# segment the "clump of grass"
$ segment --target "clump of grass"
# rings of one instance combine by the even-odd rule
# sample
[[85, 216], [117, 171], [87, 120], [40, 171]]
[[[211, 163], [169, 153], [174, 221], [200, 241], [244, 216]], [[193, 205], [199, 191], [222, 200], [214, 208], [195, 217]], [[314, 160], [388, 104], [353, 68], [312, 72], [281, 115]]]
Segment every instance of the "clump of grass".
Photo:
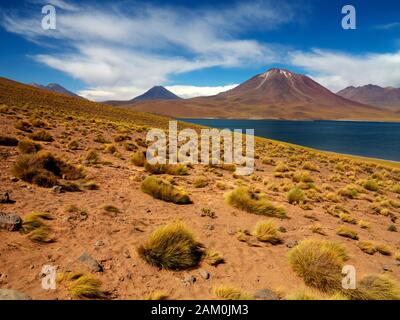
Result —
[[18, 145], [18, 139], [17, 139], [13, 137], [2, 135], [0, 135], [0, 145], [3, 146], [8, 146], [13, 147]]
[[290, 171], [290, 168], [286, 165], [282, 163], [278, 163], [275, 167], [275, 172], [280, 173], [282, 173]]
[[347, 296], [353, 300], [400, 300], [400, 291], [399, 286], [393, 279], [386, 275], [371, 275], [363, 277], [357, 285], [357, 288], [354, 290], [342, 290], [342, 294]]
[[102, 134], [97, 134], [93, 140], [94, 142], [101, 143], [107, 143], [107, 141]]
[[400, 184], [397, 184], [393, 186], [392, 191], [395, 193], [400, 194]]
[[134, 151], [138, 149], [138, 148], [134, 142], [130, 141], [126, 141], [125, 140], [124, 145], [125, 150], [130, 151]]
[[315, 294], [313, 293], [308, 292], [305, 290], [300, 290], [290, 294], [286, 297], [286, 300], [320, 300], [321, 298]]
[[47, 213], [32, 213], [27, 215], [23, 218], [22, 227], [23, 231], [27, 234], [27, 237], [31, 240], [35, 242], [44, 243], [49, 243], [55, 241], [51, 236], [50, 229], [44, 221], [53, 219], [51, 215]]
[[107, 204], [103, 206], [103, 210], [107, 213], [117, 214], [121, 212], [120, 209], [115, 206], [110, 204]]
[[380, 243], [376, 244], [376, 250], [383, 255], [388, 256], [392, 255], [391, 254], [391, 248], [387, 245], [385, 244]]
[[345, 250], [340, 244], [333, 242], [314, 239], [307, 239], [302, 241], [296, 246], [290, 250], [288, 255], [290, 264], [294, 272], [303, 279], [306, 284], [319, 290], [328, 292], [336, 290], [341, 285], [341, 271], [346, 254]]
[[319, 171], [319, 169], [314, 163], [310, 162], [305, 162], [303, 166], [303, 169], [311, 171]]
[[18, 120], [14, 125], [15, 128], [22, 131], [27, 132], [31, 132], [31, 129], [32, 127], [30, 123], [26, 121], [22, 120]]
[[13, 173], [16, 177], [33, 184], [44, 187], [52, 187], [58, 183], [58, 178], [63, 178], [67, 180], [76, 180], [81, 178], [84, 176], [80, 170], [69, 164], [57, 158], [49, 152], [43, 150], [35, 154], [31, 154], [21, 155], [17, 160], [13, 168]]
[[168, 300], [169, 296], [169, 295], [166, 291], [160, 290], [155, 290], [157, 291], [153, 291], [150, 295], [147, 296], [145, 300]]
[[192, 203], [189, 196], [183, 189], [175, 187], [170, 183], [166, 181], [153, 176], [149, 176], [142, 182], [141, 186], [141, 190], [157, 199], [159, 199], [168, 202], [172, 202], [176, 204], [188, 204]]
[[376, 180], [374, 179], [370, 179], [366, 181], [363, 185], [363, 186], [366, 190], [373, 191], [375, 192], [379, 190], [379, 186]]
[[63, 281], [67, 281], [67, 285], [69, 293], [75, 298], [92, 299], [102, 299], [106, 298], [106, 294], [101, 288], [103, 283], [98, 279], [91, 275], [87, 275], [78, 273], [71, 273], [59, 280]]
[[322, 225], [319, 223], [317, 223], [313, 225], [310, 228], [310, 229], [313, 233], [322, 235], [326, 235], [325, 231], [323, 229]]
[[225, 262], [225, 260], [221, 254], [219, 252], [215, 251], [211, 251], [207, 253], [206, 258], [207, 263], [211, 265], [212, 266], [216, 266]]
[[28, 154], [35, 153], [41, 150], [42, 149], [42, 145], [33, 141], [29, 140], [22, 140], [18, 142], [18, 144], [17, 148], [20, 153], [24, 154]]
[[208, 186], [208, 180], [204, 177], [197, 177], [194, 181], [193, 183], [196, 189], [197, 188], [203, 188], [207, 186]]
[[397, 228], [395, 224], [390, 224], [387, 229], [387, 231], [392, 232], [397, 232]]
[[117, 148], [112, 144], [105, 144], [104, 147], [104, 152], [109, 154], [113, 154], [117, 152]]
[[78, 150], [79, 148], [79, 142], [76, 140], [72, 140], [72, 141], [68, 143], [67, 148], [70, 150]]
[[357, 246], [364, 252], [370, 255], [372, 255], [376, 253], [377, 251], [375, 244], [372, 243], [367, 241], [361, 241], [357, 243]]
[[357, 224], [357, 220], [353, 217], [346, 213], [340, 213], [339, 216], [340, 219], [344, 222], [352, 224]]
[[225, 197], [227, 203], [237, 208], [254, 214], [268, 216], [272, 217], [285, 218], [286, 216], [286, 211], [284, 207], [274, 205], [267, 200], [264, 195], [258, 194], [245, 187], [239, 187], [234, 190], [226, 194]]
[[204, 217], [209, 217], [213, 219], [217, 218], [216, 214], [214, 213], [216, 212], [211, 209], [212, 208], [207, 207], [203, 207], [201, 210], [201, 216]]
[[186, 165], [180, 164], [170, 165], [172, 164], [151, 164], [147, 162], [145, 162], [144, 167], [147, 172], [149, 172], [153, 174], [160, 174], [181, 175], [187, 175], [188, 173], [188, 169]]
[[362, 220], [359, 220], [358, 223], [359, 227], [363, 229], [370, 229], [370, 223], [366, 221]]
[[287, 196], [288, 200], [289, 203], [294, 204], [299, 204], [304, 202], [305, 201], [305, 197], [304, 193], [300, 188], [296, 187], [293, 187], [289, 192]]
[[147, 262], [152, 265], [162, 268], [174, 270], [180, 270], [192, 267], [197, 266], [203, 256], [202, 244], [197, 241], [190, 230], [186, 226], [179, 222], [174, 222], [156, 229], [145, 243], [138, 248], [138, 254]]
[[346, 227], [342, 226], [338, 228], [336, 233], [341, 236], [344, 237], [349, 238], [354, 240], [358, 240], [359, 238], [357, 232]]
[[313, 180], [308, 172], [300, 171], [302, 172], [295, 172], [292, 177], [293, 181], [296, 182], [310, 183], [314, 181]]
[[99, 163], [100, 159], [99, 155], [97, 151], [92, 149], [93, 150], [89, 150], [85, 157], [85, 159], [90, 165], [94, 165]]
[[265, 221], [260, 221], [257, 223], [254, 231], [253, 234], [259, 241], [263, 242], [267, 242], [273, 244], [278, 244], [282, 242], [278, 228], [272, 220], [263, 220]]
[[214, 294], [219, 298], [227, 300], [248, 300], [253, 299], [251, 295], [239, 289], [232, 287], [218, 287], [214, 288]]
[[216, 184], [217, 188], [221, 190], [226, 190], [226, 188], [227, 188], [225, 183], [221, 181], [218, 181]]
[[55, 140], [54, 139], [50, 133], [44, 130], [38, 130], [40, 131], [36, 131], [30, 134], [29, 136], [32, 140], [37, 141], [51, 142]]
[[85, 182], [82, 186], [83, 189], [88, 190], [92, 190], [90, 191], [96, 190], [100, 189], [99, 188], [98, 184], [94, 181], [87, 181], [89, 182]]
[[398, 261], [400, 261], [400, 252], [396, 252], [395, 255], [395, 259]]
[[134, 165], [139, 167], [143, 167], [145, 165], [146, 161], [146, 153], [142, 151], [136, 151], [132, 156], [131, 160]]
[[359, 195], [360, 191], [358, 186], [354, 185], [349, 185], [339, 190], [339, 194], [344, 197], [346, 197], [350, 199], [355, 199]]

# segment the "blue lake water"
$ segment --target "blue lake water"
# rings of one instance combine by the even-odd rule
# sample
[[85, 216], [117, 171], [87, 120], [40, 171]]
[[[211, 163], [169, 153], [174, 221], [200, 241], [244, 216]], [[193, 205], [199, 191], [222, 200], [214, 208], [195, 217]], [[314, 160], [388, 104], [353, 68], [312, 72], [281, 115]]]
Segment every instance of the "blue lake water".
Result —
[[345, 154], [355, 155], [396, 161], [400, 161], [400, 123], [396, 123], [345, 121], [295, 121], [273, 120], [240, 120], [218, 119], [180, 119], [180, 120], [206, 126], [222, 129], [226, 128], [231, 129], [254, 129], [256, 136], [292, 143], [317, 149]]

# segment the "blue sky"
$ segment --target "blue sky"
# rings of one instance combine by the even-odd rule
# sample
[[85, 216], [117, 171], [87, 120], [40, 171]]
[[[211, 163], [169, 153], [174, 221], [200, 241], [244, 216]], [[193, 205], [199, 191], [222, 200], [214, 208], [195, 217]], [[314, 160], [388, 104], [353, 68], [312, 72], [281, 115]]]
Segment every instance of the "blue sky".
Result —
[[[126, 1], [29, 0], [23, 1], [12, 1], [0, 0], [0, 76], [27, 83], [34, 82], [44, 84], [56, 82], [88, 98], [96, 100], [121, 99], [130, 99], [154, 85], [163, 85], [179, 95], [186, 97], [213, 94], [227, 89], [273, 67], [280, 67], [307, 74], [330, 89], [336, 91], [350, 85], [358, 86], [372, 83], [384, 86], [400, 87], [400, 2], [392, 0], [347, 0], [319, 0], [197, 1]], [[41, 26], [41, 10], [44, 4], [54, 4], [57, 14], [57, 30], [43, 30]], [[341, 9], [346, 3], [356, 7], [357, 30], [344, 30], [341, 26], [342, 14]]]

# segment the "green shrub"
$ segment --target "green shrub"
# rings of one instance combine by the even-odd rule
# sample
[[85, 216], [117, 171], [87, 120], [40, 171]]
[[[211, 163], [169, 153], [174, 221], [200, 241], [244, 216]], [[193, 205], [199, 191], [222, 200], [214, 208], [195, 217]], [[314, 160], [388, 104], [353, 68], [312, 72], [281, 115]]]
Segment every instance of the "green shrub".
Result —
[[181, 270], [197, 266], [203, 255], [202, 245], [198, 241], [197, 242], [192, 234], [182, 223], [176, 222], [159, 228], [155, 230], [145, 244], [141, 245], [138, 249], [139, 255], [147, 262], [152, 265], [162, 268], [174, 270]]
[[148, 176], [143, 182], [141, 186], [141, 190], [157, 199], [159, 199], [168, 202], [172, 202], [176, 204], [188, 204], [192, 203], [188, 195], [183, 189], [177, 188], [171, 184], [163, 180], [153, 176]]
[[245, 187], [239, 187], [234, 190], [226, 194], [225, 197], [227, 203], [237, 208], [254, 214], [275, 217], [282, 218], [286, 218], [286, 211], [284, 207], [274, 205], [268, 201], [263, 195], [257, 194], [251, 191]]

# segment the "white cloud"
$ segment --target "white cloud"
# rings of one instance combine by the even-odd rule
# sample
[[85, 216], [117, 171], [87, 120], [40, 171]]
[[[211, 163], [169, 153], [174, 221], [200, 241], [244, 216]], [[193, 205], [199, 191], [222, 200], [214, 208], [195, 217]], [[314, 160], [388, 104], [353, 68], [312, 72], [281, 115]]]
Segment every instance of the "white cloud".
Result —
[[189, 98], [201, 96], [208, 96], [215, 95], [222, 92], [232, 89], [238, 85], [239, 84], [231, 84], [233, 85], [217, 86], [188, 86], [182, 85], [166, 86], [166, 88], [175, 94], [183, 98]]
[[290, 54], [290, 60], [291, 64], [305, 69], [313, 79], [334, 91], [338, 91], [350, 85], [359, 86], [370, 84], [374, 84], [382, 86], [395, 86], [400, 87], [400, 51], [393, 53], [371, 53], [359, 55], [353, 55], [339, 52], [315, 49], [310, 52], [294, 52]]
[[84, 93], [88, 96], [96, 96], [107, 95], [122, 99], [127, 88], [147, 89], [152, 86], [168, 83], [173, 75], [209, 67], [239, 67], [261, 65], [277, 62], [281, 57], [280, 49], [273, 45], [246, 38], [245, 34], [248, 29], [270, 30], [292, 21], [294, 16], [290, 6], [282, 2], [278, 4], [271, 0], [263, 0], [245, 3], [237, 2], [225, 7], [188, 10], [182, 7], [155, 6], [144, 3], [123, 2], [106, 6], [93, 5], [89, 6], [63, 0], [50, 0], [54, 4], [66, 10], [57, 14], [57, 30], [43, 30], [36, 14], [28, 17], [21, 14], [5, 13], [0, 23], [10, 32], [16, 33], [45, 46], [61, 44], [65, 53], [44, 53], [33, 57], [38, 61], [52, 68], [62, 71], [87, 84], [88, 88]]

